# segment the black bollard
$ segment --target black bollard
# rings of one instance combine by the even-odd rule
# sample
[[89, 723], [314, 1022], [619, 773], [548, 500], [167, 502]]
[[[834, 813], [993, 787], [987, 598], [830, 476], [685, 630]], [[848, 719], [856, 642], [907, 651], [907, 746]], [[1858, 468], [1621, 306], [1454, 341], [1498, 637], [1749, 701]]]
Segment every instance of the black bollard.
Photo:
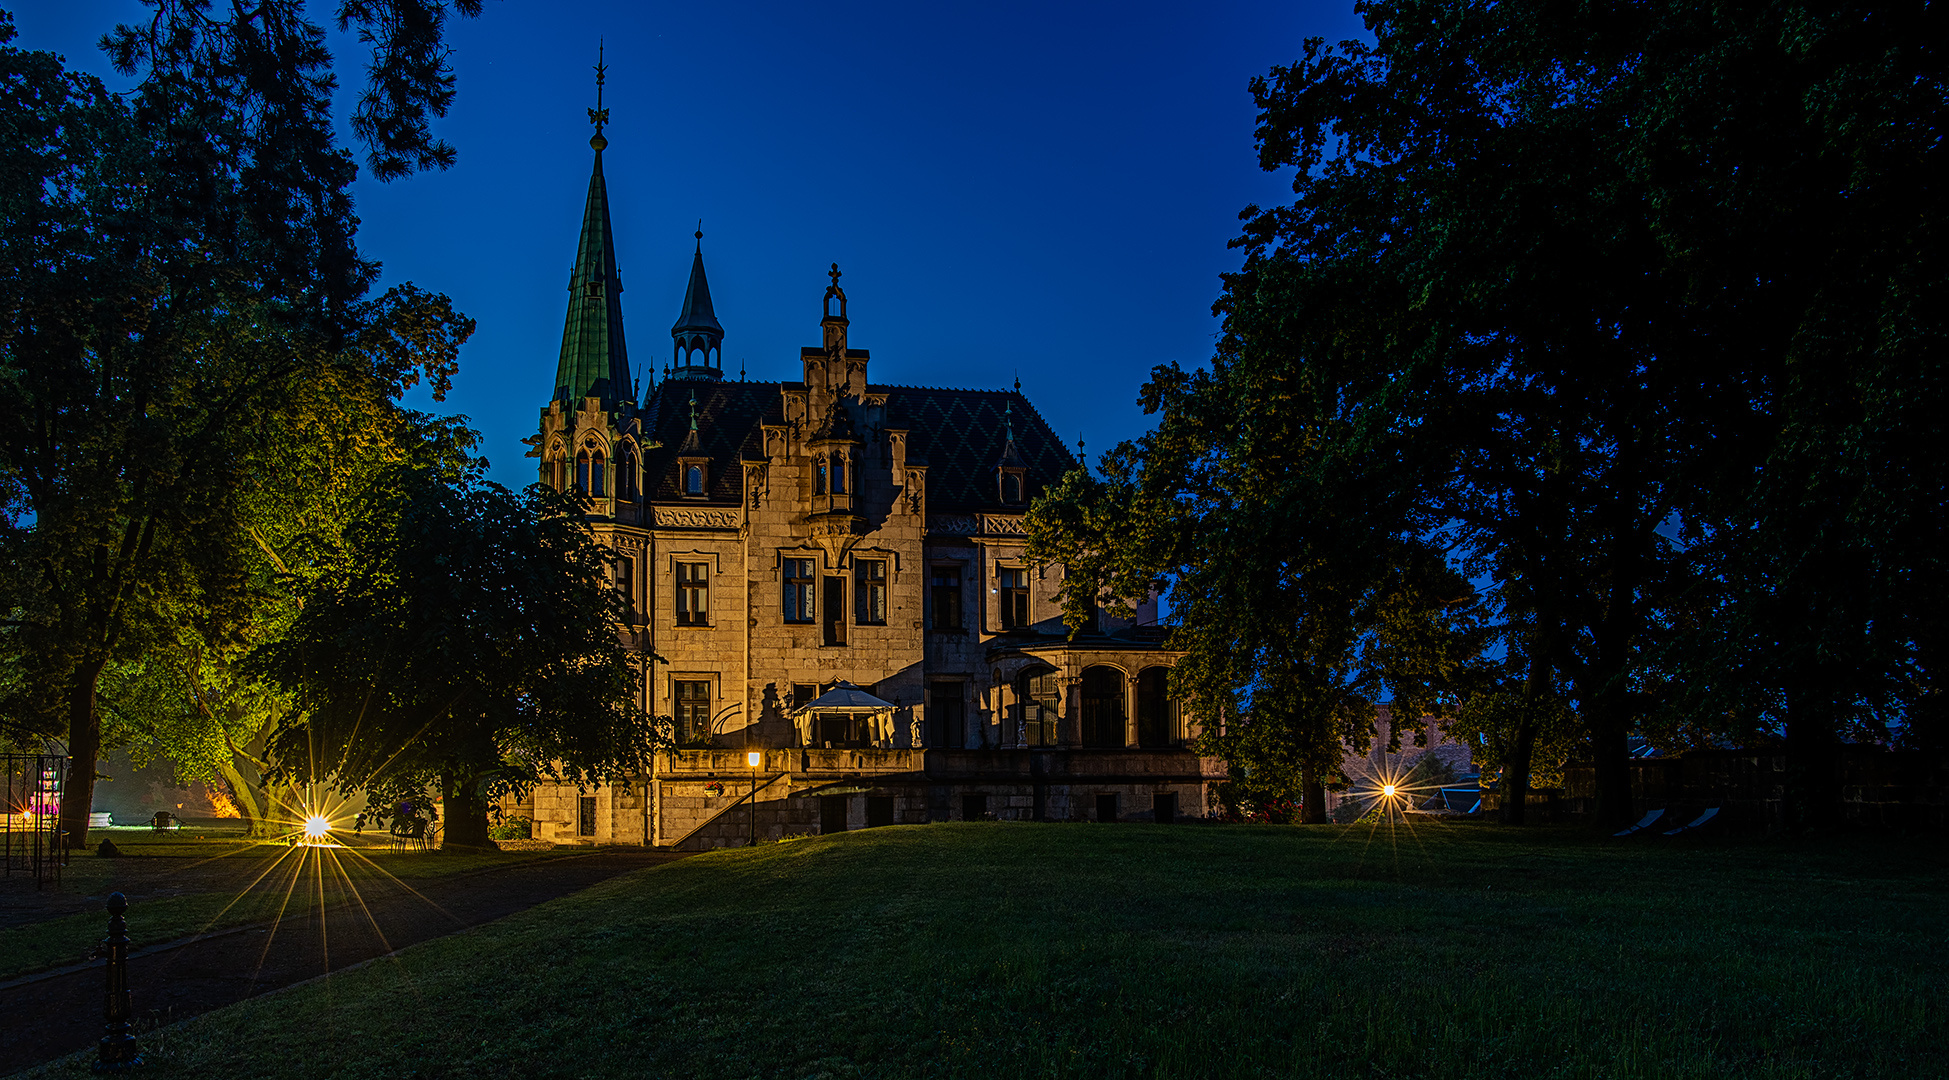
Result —
[[129, 905], [123, 894], [116, 892], [109, 897], [107, 907], [111, 916], [108, 935], [103, 942], [102, 953], [108, 960], [106, 971], [105, 1034], [100, 1043], [97, 1062], [93, 1066], [94, 1073], [129, 1071], [143, 1064], [136, 1052], [136, 1041], [131, 1033], [132, 1002], [127, 970], [129, 940], [125, 915]]

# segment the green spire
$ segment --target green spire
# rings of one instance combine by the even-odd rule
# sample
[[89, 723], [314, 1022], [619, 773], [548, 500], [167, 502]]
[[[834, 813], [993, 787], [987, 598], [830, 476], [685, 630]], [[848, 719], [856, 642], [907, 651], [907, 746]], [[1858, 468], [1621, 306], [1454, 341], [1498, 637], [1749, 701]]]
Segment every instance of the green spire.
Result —
[[597, 131], [590, 141], [595, 157], [575, 263], [569, 283], [569, 300], [554, 392], [554, 398], [574, 403], [585, 397], [601, 398], [607, 406], [634, 398], [625, 344], [620, 296], [622, 286], [615, 259], [602, 156], [608, 142], [601, 132], [608, 116], [600, 101], [606, 69], [599, 59], [597, 70], [598, 106], [589, 113]]

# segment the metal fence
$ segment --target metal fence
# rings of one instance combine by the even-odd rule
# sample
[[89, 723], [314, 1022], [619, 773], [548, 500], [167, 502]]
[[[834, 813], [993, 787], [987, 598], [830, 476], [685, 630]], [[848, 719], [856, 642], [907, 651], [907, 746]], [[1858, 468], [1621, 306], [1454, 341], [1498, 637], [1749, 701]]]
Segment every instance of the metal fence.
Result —
[[4, 875], [32, 874], [38, 886], [59, 882], [66, 855], [57, 830], [62, 790], [69, 764], [66, 755], [44, 754], [0, 754], [0, 772], [4, 772], [3, 820], [0, 824], [0, 844], [4, 844]]

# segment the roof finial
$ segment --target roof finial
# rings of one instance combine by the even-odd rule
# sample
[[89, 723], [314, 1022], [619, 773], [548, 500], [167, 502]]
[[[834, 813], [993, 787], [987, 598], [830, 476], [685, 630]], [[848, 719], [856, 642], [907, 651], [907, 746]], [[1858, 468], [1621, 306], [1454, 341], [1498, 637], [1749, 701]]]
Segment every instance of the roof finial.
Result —
[[742, 382], [746, 380], [746, 362], [745, 358], [741, 357], [740, 364], [740, 381]]
[[1005, 420], [1006, 440], [1012, 444], [1014, 438], [1012, 424], [1012, 400], [1005, 402]]
[[701, 219], [699, 219], [696, 232], [694, 234], [697, 244], [697, 251], [701, 252], [701, 239], [703, 234], [701, 230]]
[[697, 401], [693, 390], [689, 401], [690, 411], [690, 430], [693, 434], [698, 430], [696, 413]]
[[603, 59], [605, 45], [599, 37], [599, 60], [594, 69], [596, 73], [597, 101], [595, 108], [588, 110], [589, 121], [595, 126], [596, 130], [590, 141], [591, 147], [599, 153], [607, 147], [607, 141], [603, 134], [603, 129], [608, 121], [608, 110], [602, 105], [603, 89], [606, 79], [606, 65]]
[[1022, 385], [1019, 376], [1019, 370], [1015, 373], [1014, 384], [1014, 388], [1017, 393], [1019, 393]]
[[842, 275], [838, 267], [836, 262], [831, 264], [831, 268], [829, 275], [832, 281], [833, 288], [838, 289], [839, 279]]

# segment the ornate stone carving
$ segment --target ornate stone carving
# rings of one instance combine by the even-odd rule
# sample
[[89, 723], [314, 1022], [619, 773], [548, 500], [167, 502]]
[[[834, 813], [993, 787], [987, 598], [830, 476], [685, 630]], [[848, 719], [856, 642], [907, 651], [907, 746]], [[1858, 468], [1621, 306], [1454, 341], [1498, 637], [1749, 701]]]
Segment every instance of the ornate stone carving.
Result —
[[743, 524], [738, 510], [659, 507], [654, 508], [654, 525], [660, 528], [738, 529]]
[[984, 514], [980, 516], [982, 533], [1018, 536], [1026, 536], [1026, 529], [1023, 517], [1019, 515]]
[[930, 533], [950, 535], [975, 535], [980, 532], [980, 520], [972, 515], [936, 515], [929, 518], [928, 529]]

